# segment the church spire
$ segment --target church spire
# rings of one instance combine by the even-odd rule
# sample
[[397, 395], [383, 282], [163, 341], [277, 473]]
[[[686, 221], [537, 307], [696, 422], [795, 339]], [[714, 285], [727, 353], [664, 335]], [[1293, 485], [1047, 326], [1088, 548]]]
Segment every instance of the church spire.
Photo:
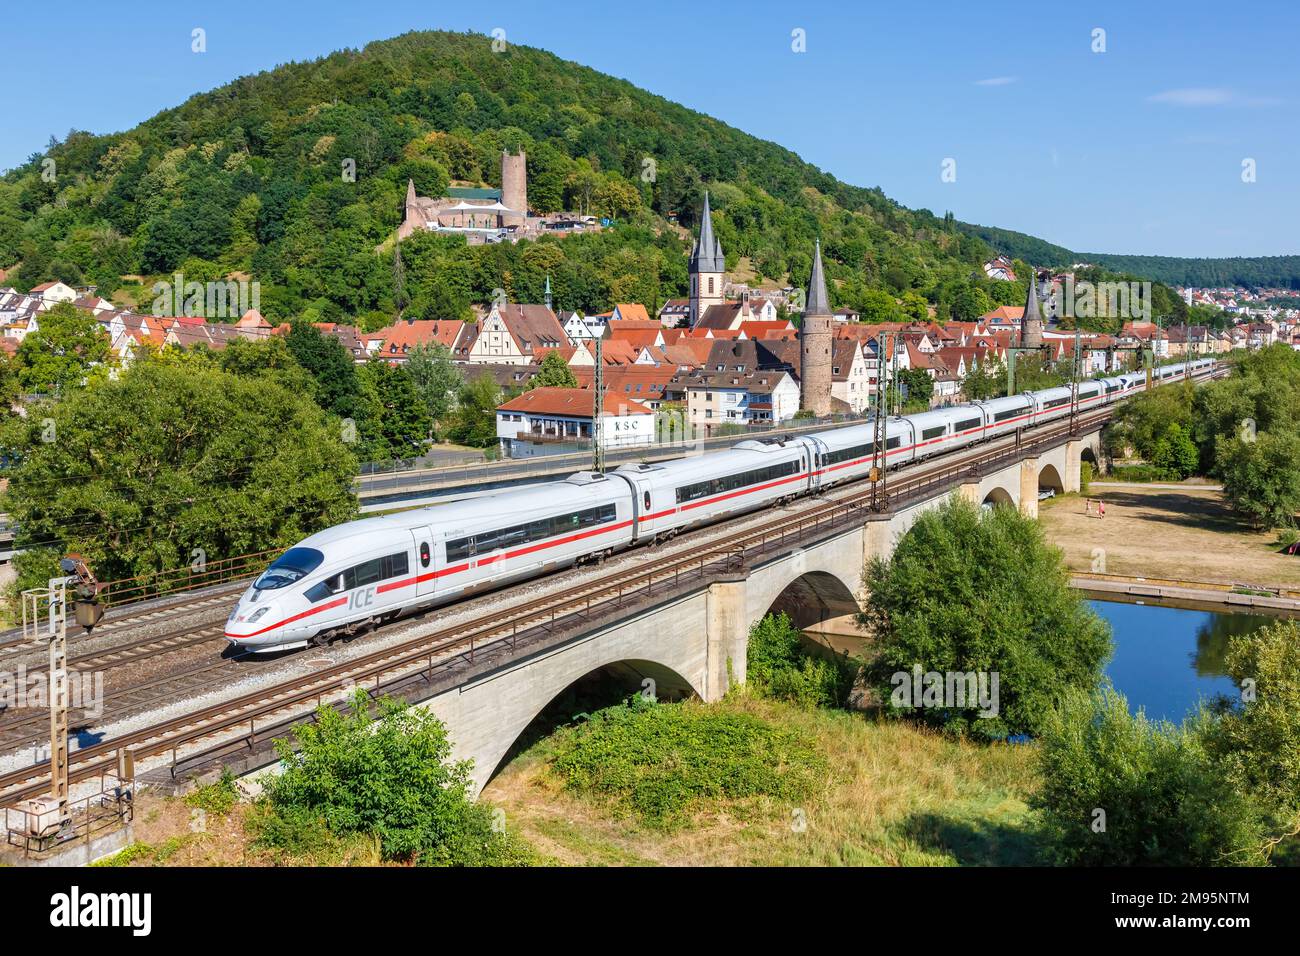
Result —
[[1027, 299], [1021, 323], [1021, 347], [1028, 348], [1039, 348], [1043, 342], [1043, 326], [1039, 303], [1037, 270], [1032, 268], [1029, 271], [1029, 278]]
[[704, 204], [699, 237], [694, 246], [690, 261], [692, 271], [699, 273], [723, 273], [725, 269], [725, 261], [720, 243], [714, 233], [711, 217], [711, 210], [707, 190], [704, 197]]
[[406, 206], [409, 208], [415, 204], [417, 198], [416, 189], [414, 185], [413, 179], [408, 179], [408, 187], [406, 195]]
[[831, 315], [820, 250], [820, 240], [817, 240], [806, 302], [804, 311], [804, 315]]
[[544, 297], [545, 295], [545, 305], [548, 310], [552, 310], [552, 294], [549, 273], [546, 275]]

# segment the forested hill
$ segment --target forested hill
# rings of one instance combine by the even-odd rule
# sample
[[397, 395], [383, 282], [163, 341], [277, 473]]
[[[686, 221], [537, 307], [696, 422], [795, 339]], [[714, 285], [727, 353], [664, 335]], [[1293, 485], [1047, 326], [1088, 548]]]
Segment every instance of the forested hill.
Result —
[[[874, 318], [893, 318], [900, 308], [923, 315], [924, 299], [959, 318], [1024, 296], [1014, 285], [984, 281], [977, 267], [994, 249], [950, 218], [904, 209], [878, 190], [848, 186], [784, 149], [611, 77], [532, 48], [512, 45], [498, 53], [481, 34], [415, 33], [243, 78], [167, 110], [128, 132], [99, 136], [77, 131], [0, 180], [0, 269], [22, 264], [7, 280], [23, 288], [54, 278], [147, 299], [151, 278], [181, 271], [189, 281], [241, 275], [260, 283], [262, 311], [272, 318], [309, 317], [383, 325], [397, 314], [451, 318], [501, 288], [515, 301], [540, 301], [549, 274], [557, 307], [603, 310], [619, 300], [654, 306], [686, 290], [686, 241], [667, 221], [670, 214], [692, 227], [707, 187], [730, 270], [742, 263], [770, 280], [806, 282], [814, 237], [821, 236], [836, 299]], [[617, 226], [598, 235], [470, 248], [457, 238], [420, 234], [400, 244], [400, 259], [389, 249], [409, 178], [423, 195], [441, 195], [449, 182], [499, 184], [501, 149], [527, 149], [530, 205], [541, 212], [570, 209], [613, 217]]]
[[1201, 287], [1229, 287], [1234, 286], [1300, 288], [1300, 256], [1243, 257], [1223, 258], [1189, 258], [1098, 253], [1082, 253], [1075, 260], [1099, 264], [1110, 270], [1139, 274], [1168, 284]]
[[1141, 276], [1173, 286], [1214, 287], [1234, 286], [1300, 288], [1300, 256], [1197, 258], [1073, 252], [1063, 247], [1029, 235], [1001, 228], [959, 223], [958, 228], [969, 235], [979, 238], [1001, 253], [1040, 265], [1066, 265], [1083, 262], [1101, 266], [1109, 272]]

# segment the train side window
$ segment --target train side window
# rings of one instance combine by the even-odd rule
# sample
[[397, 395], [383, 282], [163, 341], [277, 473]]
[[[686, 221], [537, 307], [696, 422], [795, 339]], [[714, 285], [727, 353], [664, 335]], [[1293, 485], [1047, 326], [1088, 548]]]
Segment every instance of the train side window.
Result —
[[942, 425], [923, 430], [922, 435], [922, 440], [927, 440], [935, 438], [943, 434], [945, 431], [946, 426]]
[[429, 544], [426, 542], [421, 542], [419, 550], [419, 557], [421, 566], [426, 568], [429, 566], [431, 558], [431, 552]]
[[338, 592], [332, 585], [339, 583], [339, 577], [337, 574], [335, 577], [318, 583], [310, 588], [305, 593], [305, 597], [314, 604]]
[[644, 491], [644, 507], [647, 512], [651, 509], [651, 493], [648, 491]]
[[351, 570], [355, 576], [353, 587], [358, 587], [368, 585], [383, 579], [383, 558], [377, 558], [357, 565]]
[[385, 556], [383, 560], [383, 578], [388, 579], [405, 575], [409, 567], [409, 558], [405, 551]]

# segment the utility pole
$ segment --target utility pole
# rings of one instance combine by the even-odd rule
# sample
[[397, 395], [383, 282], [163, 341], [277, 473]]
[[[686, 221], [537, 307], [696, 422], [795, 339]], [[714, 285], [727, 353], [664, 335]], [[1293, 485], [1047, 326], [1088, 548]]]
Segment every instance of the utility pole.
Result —
[[872, 494], [871, 507], [874, 512], [883, 510], [888, 499], [887, 482], [888, 465], [887, 460], [887, 446], [888, 398], [884, 371], [886, 367], [886, 357], [889, 353], [890, 333], [881, 332], [877, 340], [877, 387], [873, 420], [873, 441], [874, 457], [872, 473]]
[[608, 326], [603, 326], [595, 341], [595, 366], [593, 380], [593, 420], [592, 425], [593, 447], [593, 471], [598, 474], [604, 474], [605, 466], [602, 436], [603, 400], [604, 394], [603, 367], [603, 338]]
[[48, 678], [50, 685], [50, 764], [51, 790], [48, 799], [31, 801], [27, 811], [36, 814], [38, 821], [53, 815], [60, 831], [70, 824], [68, 801], [68, 746], [69, 676], [67, 666], [67, 589], [69, 585], [77, 587], [76, 620], [89, 632], [102, 618], [103, 608], [94, 600], [101, 586], [79, 555], [70, 555], [59, 562], [66, 576], [49, 579], [47, 588], [30, 589], [22, 593], [24, 637], [34, 641], [41, 629], [41, 617], [47, 618], [45, 631], [48, 638]]
[[1081, 332], [1076, 321], [1071, 390], [1070, 433], [1074, 434], [1077, 428], [1078, 408], [1078, 392], [1082, 366], [1081, 351]]

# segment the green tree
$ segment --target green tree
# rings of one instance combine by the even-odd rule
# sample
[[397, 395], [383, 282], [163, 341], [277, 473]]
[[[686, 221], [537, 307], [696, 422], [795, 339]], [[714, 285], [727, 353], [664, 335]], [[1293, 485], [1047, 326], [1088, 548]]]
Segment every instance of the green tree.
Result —
[[962, 384], [962, 391], [967, 401], [983, 400], [1004, 396], [1006, 391], [1006, 367], [1000, 360], [991, 358], [973, 364], [968, 370]]
[[436, 429], [444, 422], [455, 409], [458, 397], [465, 384], [463, 375], [452, 359], [450, 351], [438, 342], [430, 345], [419, 343], [408, 351], [406, 370]]
[[496, 410], [502, 400], [501, 391], [491, 374], [483, 373], [466, 384], [460, 395], [457, 407], [453, 414], [449, 435], [454, 442], [473, 447], [487, 448], [496, 443]]
[[1199, 453], [1195, 444], [1179, 423], [1171, 423], [1156, 443], [1150, 462], [1167, 478], [1181, 480], [1195, 474], [1199, 463]]
[[574, 388], [578, 387], [578, 382], [567, 362], [558, 352], [548, 351], [541, 361], [538, 373], [527, 384], [526, 389], [530, 389], [544, 386]]
[[899, 371], [898, 378], [907, 388], [907, 408], [929, 409], [933, 394], [934, 381], [924, 369], [904, 369]]
[[351, 485], [358, 467], [336, 428], [310, 399], [265, 376], [236, 376], [203, 364], [149, 360], [138, 361], [118, 378], [98, 383], [5, 424], [4, 446], [16, 452], [20, 462], [11, 475], [4, 506], [19, 527], [17, 566], [22, 587], [48, 579], [56, 557], [71, 550], [83, 553], [102, 580], [112, 580], [290, 545], [311, 533], [351, 518], [357, 508]]
[[405, 367], [391, 365], [376, 356], [358, 368], [358, 384], [367, 413], [362, 420], [363, 453], [370, 462], [413, 457], [420, 453], [432, 429], [432, 419]]
[[1225, 495], [1234, 507], [1258, 527], [1293, 527], [1300, 505], [1300, 434], [1292, 432], [1261, 432], [1252, 440], [1237, 439], [1219, 444], [1216, 468], [1222, 478]]
[[890, 709], [955, 732], [992, 739], [1040, 731], [1053, 707], [1073, 688], [1092, 690], [1111, 647], [1108, 627], [1072, 588], [1059, 551], [1046, 544], [1040, 525], [1009, 506], [985, 510], [956, 495], [941, 506], [923, 513], [887, 559], [875, 557], [864, 571], [864, 587], [870, 596], [858, 621], [873, 636], [880, 653], [867, 669], [868, 680], [888, 702], [900, 675], [920, 665], [922, 672], [998, 674], [998, 715], [982, 718], [974, 706], [963, 709], [928, 707]]
[[276, 814], [293, 825], [319, 820], [334, 835], [362, 833], [377, 837], [385, 858], [416, 861], [423, 865], [478, 866], [522, 865], [531, 861], [531, 852], [515, 838], [493, 826], [491, 807], [472, 800], [471, 762], [451, 760], [451, 746], [444, 725], [434, 716], [387, 697], [378, 702], [378, 716], [371, 717], [369, 695], [358, 689], [349, 714], [322, 705], [313, 721], [295, 727], [296, 749], [286, 741], [276, 741], [284, 771], [270, 782], [266, 793]]
[[1259, 809], [1226, 778], [1204, 745], [1206, 714], [1183, 727], [1130, 715], [1124, 696], [1107, 689], [1090, 695], [1079, 690], [1066, 696], [1058, 710], [1050, 711], [1042, 729], [1040, 789], [1033, 799], [1057, 862], [1067, 865], [1139, 866], [1164, 865], [1207, 866], [1263, 862], [1263, 831]]
[[294, 321], [286, 338], [287, 346], [297, 363], [311, 375], [315, 383], [315, 397], [321, 407], [332, 414], [345, 418], [357, 416], [359, 407], [359, 387], [356, 370], [352, 357], [336, 337], [324, 334], [312, 324], [302, 321]]
[[1300, 835], [1300, 624], [1294, 621], [1279, 621], [1268, 626], [1230, 639], [1225, 658], [1226, 671], [1243, 693], [1236, 701], [1226, 702], [1219, 719], [1207, 734], [1207, 748], [1239, 792], [1253, 795], [1266, 810], [1269, 830], [1268, 850], [1288, 839], [1294, 853], [1296, 840]]
[[27, 333], [17, 351], [18, 380], [24, 391], [40, 393], [62, 393], [83, 383], [90, 369], [105, 363], [110, 359], [110, 344], [107, 333], [90, 314], [77, 309], [70, 303], [62, 302], [38, 317], [38, 331]]

